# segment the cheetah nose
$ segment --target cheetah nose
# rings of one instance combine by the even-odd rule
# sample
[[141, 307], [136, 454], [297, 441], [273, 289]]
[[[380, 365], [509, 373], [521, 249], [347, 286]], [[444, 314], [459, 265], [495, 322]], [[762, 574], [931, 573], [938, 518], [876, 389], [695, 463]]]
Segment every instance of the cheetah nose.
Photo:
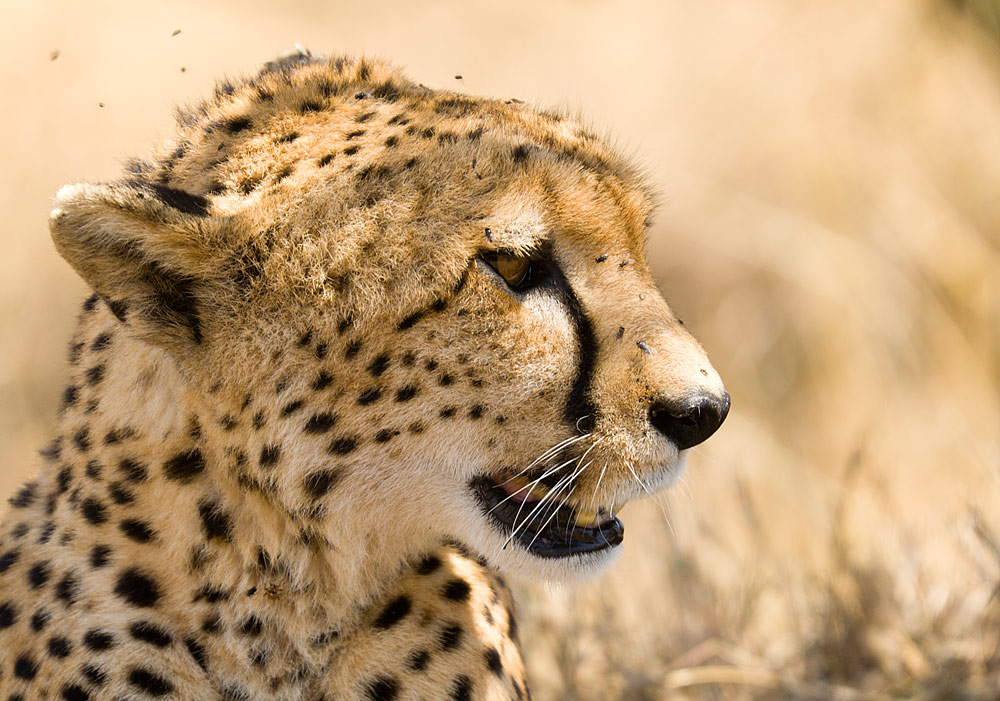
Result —
[[731, 401], [728, 393], [723, 392], [721, 396], [701, 394], [679, 401], [654, 403], [649, 410], [649, 421], [653, 427], [676, 445], [679, 451], [700, 444], [713, 434], [722, 424], [729, 412]]

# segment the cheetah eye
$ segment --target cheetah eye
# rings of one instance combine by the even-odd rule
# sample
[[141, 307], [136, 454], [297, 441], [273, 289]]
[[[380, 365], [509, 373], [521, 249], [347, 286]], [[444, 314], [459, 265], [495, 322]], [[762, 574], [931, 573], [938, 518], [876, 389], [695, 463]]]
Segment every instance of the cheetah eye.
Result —
[[488, 251], [481, 254], [481, 259], [488, 265], [506, 282], [510, 289], [516, 292], [523, 291], [538, 284], [545, 276], [545, 266], [538, 261], [526, 256], [519, 256], [504, 252]]

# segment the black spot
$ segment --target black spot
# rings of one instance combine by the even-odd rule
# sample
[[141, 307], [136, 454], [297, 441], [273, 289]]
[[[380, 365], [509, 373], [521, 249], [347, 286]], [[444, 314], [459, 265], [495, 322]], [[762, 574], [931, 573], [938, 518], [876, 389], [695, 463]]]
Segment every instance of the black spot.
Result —
[[408, 160], [404, 165], [404, 169], [410, 169], [414, 167], [418, 162], [418, 158], [414, 157]]
[[457, 409], [454, 407], [448, 407], [439, 411], [439, 418], [452, 418], [456, 413]]
[[210, 585], [206, 585], [200, 589], [193, 598], [193, 602], [204, 601], [210, 604], [213, 604], [230, 599], [230, 592], [225, 589]]
[[249, 176], [241, 180], [238, 186], [241, 193], [245, 195], [249, 195], [259, 186], [263, 179], [263, 176], [256, 175], [258, 176]]
[[515, 163], [522, 165], [527, 161], [532, 147], [527, 144], [523, 144], [514, 148], [512, 152], [512, 157]]
[[489, 670], [501, 678], [503, 677], [503, 667], [500, 655], [496, 649], [491, 646], [484, 651], [484, 659], [488, 670]]
[[0, 630], [10, 627], [17, 621], [17, 612], [12, 602], [9, 601], [3, 604], [0, 604]]
[[172, 692], [174, 688], [171, 682], [164, 678], [145, 668], [138, 667], [130, 670], [128, 678], [129, 683], [150, 695], [158, 697], [166, 695]]
[[149, 523], [138, 519], [127, 519], [120, 522], [119, 527], [120, 531], [128, 538], [139, 543], [149, 543], [155, 538], [156, 534]]
[[0, 573], [3, 573], [16, 563], [20, 556], [20, 552], [17, 550], [12, 550], [0, 555]]
[[379, 399], [381, 395], [381, 390], [377, 388], [371, 388], [362, 392], [357, 399], [358, 404], [363, 405], [367, 405], [371, 404]]
[[449, 691], [450, 697], [453, 701], [470, 701], [471, 697], [472, 684], [468, 676], [462, 675], [458, 675], [453, 681]]
[[425, 429], [424, 424], [418, 421], [410, 424], [408, 428], [409, 432], [414, 434], [418, 434], [422, 433]]
[[320, 158], [317, 162], [319, 167], [324, 167], [330, 164], [334, 160], [335, 154], [330, 153]]
[[300, 111], [304, 113], [321, 111], [323, 108], [323, 103], [317, 100], [308, 99], [304, 101], [300, 106]]
[[389, 137], [385, 141], [385, 146], [390, 148], [395, 147], [398, 143], [398, 137], [394, 135]]
[[64, 408], [71, 407], [77, 403], [79, 396], [79, 387], [70, 384], [64, 391], [62, 404]]
[[450, 386], [454, 381], [454, 377], [450, 374], [446, 373], [439, 376], [438, 383], [442, 386]]
[[457, 624], [452, 624], [442, 629], [438, 638], [439, 643], [443, 650], [450, 650], [459, 646], [461, 642], [463, 634], [463, 629]]
[[93, 568], [100, 568], [105, 566], [108, 562], [111, 552], [111, 548], [106, 545], [95, 545], [90, 552], [90, 563]]
[[286, 143], [291, 143], [299, 137], [299, 133], [293, 130], [286, 133], [278, 137], [273, 142], [277, 144]]
[[482, 405], [477, 405], [472, 407], [469, 411], [469, 417], [474, 420], [479, 419], [484, 415], [485, 409]]
[[79, 581], [74, 572], [67, 572], [56, 585], [55, 590], [56, 597], [64, 602], [65, 606], [69, 607], [77, 601], [79, 590]]
[[281, 414], [284, 418], [296, 412], [303, 406], [304, 402], [301, 400], [296, 400], [286, 405], [282, 410]]
[[397, 698], [399, 686], [398, 681], [392, 677], [386, 676], [380, 676], [368, 682], [365, 688], [365, 692], [366, 696], [369, 701], [392, 701]]
[[471, 592], [471, 587], [465, 580], [457, 578], [446, 583], [442, 589], [442, 596], [449, 600], [461, 603], [467, 601]]
[[135, 621], [129, 627], [129, 633], [135, 639], [162, 648], [172, 644], [172, 638], [168, 632], [159, 626], [149, 621]]
[[388, 429], [381, 429], [376, 433], [375, 438], [376, 443], [385, 443], [392, 439], [395, 436], [399, 434], [399, 432], [394, 430]]
[[438, 570], [442, 564], [440, 558], [435, 555], [428, 555], [419, 562], [416, 566], [417, 573], [421, 575], [428, 575]]
[[279, 170], [276, 174], [274, 178], [274, 182], [278, 183], [285, 179], [294, 173], [294, 166], [288, 165]]
[[184, 643], [189, 653], [198, 665], [203, 671], [207, 671], [207, 664], [205, 648], [193, 638], [186, 638]]
[[116, 643], [113, 635], [106, 631], [93, 629], [84, 634], [83, 641], [84, 646], [93, 651], [100, 652], [108, 650], [114, 647]]
[[32, 566], [27, 573], [27, 578], [30, 584], [33, 589], [38, 589], [46, 584], [51, 574], [50, 565], [48, 561], [42, 561]]
[[260, 619], [252, 614], [245, 618], [240, 625], [240, 631], [245, 635], [252, 637], [256, 637], [260, 635], [263, 629], [263, 625]]
[[221, 621], [217, 615], [211, 615], [204, 620], [201, 627], [202, 632], [210, 634], [216, 634], [220, 632], [222, 628], [222, 625]]
[[87, 664], [81, 670], [84, 676], [90, 684], [96, 687], [101, 687], [107, 682], [107, 673], [101, 668], [94, 665]]
[[90, 312], [94, 310], [99, 300], [99, 296], [97, 294], [93, 294], [84, 301], [82, 307], [85, 312]]
[[251, 121], [248, 117], [242, 116], [233, 118], [223, 123], [222, 127], [231, 134], [236, 134], [246, 129], [251, 126]]
[[475, 141], [479, 139], [485, 131], [484, 127], [480, 126], [475, 129], [471, 131], [467, 134], [467, 138], [471, 141]]
[[419, 388], [415, 386], [411, 385], [398, 389], [395, 395], [395, 402], [405, 402], [411, 400], [417, 395]]
[[405, 617], [411, 611], [411, 601], [406, 595], [402, 595], [395, 598], [384, 607], [375, 620], [373, 624], [376, 628], [387, 629], [393, 626]]
[[48, 543], [56, 527], [54, 522], [50, 520], [45, 522], [42, 526], [37, 542], [39, 544]]
[[100, 480], [103, 472], [103, 467], [99, 461], [93, 459], [88, 461], [87, 465], [85, 467], [85, 474], [90, 478], [96, 480]]
[[600, 263], [604, 262], [609, 258], [608, 254], [602, 254], [595, 259], [596, 263]]
[[359, 137], [363, 136], [366, 132], [363, 130], [356, 130], [349, 133], [345, 135], [345, 140], [352, 140]]
[[73, 442], [81, 452], [86, 452], [90, 449], [91, 445], [89, 430], [87, 427], [82, 427], [76, 431], [73, 437]]
[[62, 687], [61, 691], [61, 695], [64, 701], [90, 701], [91, 697], [89, 693], [79, 686], [74, 684], [67, 684]]
[[197, 449], [192, 449], [185, 453], [179, 454], [164, 464], [164, 472], [167, 478], [178, 481], [182, 483], [189, 483], [201, 474], [205, 469], [205, 461], [201, 452]]
[[280, 445], [266, 444], [261, 450], [259, 462], [261, 468], [272, 468], [278, 463], [280, 456]]
[[57, 636], [50, 639], [47, 644], [48, 654], [53, 657], [61, 659], [64, 659], [69, 656], [72, 650], [72, 644], [68, 639]]
[[341, 438], [334, 441], [331, 445], [329, 449], [331, 453], [339, 455], [346, 455], [353, 451], [357, 445], [356, 439], [350, 438]]
[[133, 493], [126, 489], [124, 484], [120, 482], [113, 482], [108, 485], [108, 490], [110, 498], [117, 504], [122, 505], [126, 505], [135, 501], [135, 497]]
[[93, 386], [101, 382], [104, 376], [105, 371], [105, 367], [102, 363], [86, 370], [85, 376], [87, 384]]
[[425, 650], [414, 650], [409, 655], [406, 663], [408, 668], [414, 671], [422, 671], [426, 669], [430, 660], [430, 654]]
[[304, 487], [307, 493], [313, 498], [321, 498], [330, 492], [339, 480], [341, 476], [340, 471], [333, 469], [327, 469], [308, 474], [304, 481]]
[[29, 482], [22, 487], [16, 494], [8, 499], [8, 503], [15, 508], [24, 508], [31, 505], [35, 501], [37, 486], [36, 482]]
[[29, 680], [34, 679], [38, 671], [38, 665], [35, 660], [27, 655], [20, 655], [16, 660], [13, 668], [15, 676], [22, 679]]
[[324, 413], [312, 416], [306, 423], [304, 428], [305, 432], [315, 434], [328, 432], [334, 426], [337, 420], [336, 416]]
[[57, 474], [56, 487], [57, 485], [56, 493], [61, 494], [67, 491], [72, 481], [72, 469], [68, 466], [64, 466]]
[[133, 606], [142, 607], [152, 607], [157, 603], [160, 597], [159, 587], [153, 579], [137, 568], [132, 567], [125, 570], [120, 574], [115, 586], [115, 593]]
[[356, 145], [352, 145], [344, 150], [344, 154], [348, 156], [355, 155], [360, 150], [360, 146]]
[[346, 348], [344, 356], [346, 360], [350, 360], [354, 358], [360, 351], [363, 343], [359, 340], [354, 340], [349, 343]]
[[315, 349], [315, 356], [319, 359], [323, 359], [326, 355], [328, 351], [328, 343], [322, 342], [318, 343]]
[[105, 436], [103, 440], [106, 445], [111, 445], [120, 443], [124, 440], [133, 436], [135, 432], [130, 428], [119, 428], [110, 430]]
[[229, 515], [219, 507], [217, 503], [208, 500], [204, 500], [200, 502], [198, 509], [203, 529], [208, 540], [218, 539], [224, 541], [229, 541], [231, 538], [231, 521]]
[[39, 632], [45, 628], [51, 618], [51, 614], [49, 612], [42, 610], [38, 610], [32, 617], [30, 623], [32, 630]]
[[397, 328], [399, 330], [406, 330], [413, 327], [423, 316], [426, 313], [423, 311], [419, 311], [413, 313], [406, 317], [398, 323]]
[[133, 459], [126, 458], [119, 463], [118, 469], [124, 476], [127, 481], [138, 483], [144, 481], [148, 476], [146, 468], [143, 464]]
[[252, 419], [252, 425], [255, 430], [258, 430], [263, 427], [266, 422], [266, 418], [265, 414], [263, 410], [256, 412]]
[[506, 611], [508, 623], [508, 636], [512, 639], [516, 639], [518, 631], [518, 625], [513, 610], [508, 607]]

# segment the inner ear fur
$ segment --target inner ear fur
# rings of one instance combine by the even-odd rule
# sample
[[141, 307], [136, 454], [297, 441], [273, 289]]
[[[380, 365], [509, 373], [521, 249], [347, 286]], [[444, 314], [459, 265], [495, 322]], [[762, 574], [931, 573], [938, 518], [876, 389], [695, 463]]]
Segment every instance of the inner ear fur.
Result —
[[188, 347], [202, 343], [205, 316], [214, 297], [208, 292], [223, 280], [218, 269], [218, 256], [211, 254], [226, 220], [209, 215], [207, 199], [160, 185], [135, 180], [108, 184], [77, 184], [64, 186], [56, 195], [56, 206], [50, 214], [50, 229], [57, 250], [104, 300], [115, 315], [146, 340], [160, 345]]

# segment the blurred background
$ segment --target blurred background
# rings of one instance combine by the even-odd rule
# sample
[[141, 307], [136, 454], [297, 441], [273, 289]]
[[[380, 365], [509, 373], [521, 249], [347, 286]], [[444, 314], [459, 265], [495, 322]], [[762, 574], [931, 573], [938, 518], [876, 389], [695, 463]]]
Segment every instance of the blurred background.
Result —
[[1000, 699], [1000, 9], [1000, 2], [967, 0], [509, 0], [505, 2], [189, 1], [135, 3], [3, 0], [0, 33], [5, 108], [0, 113], [0, 457], [0, 494], [6, 496], [41, 463], [36, 454], [52, 430], [71, 326], [86, 289], [55, 253], [45, 224], [53, 193], [65, 181], [115, 179], [122, 161], [170, 135], [172, 106], [204, 96], [218, 77], [247, 72], [298, 42], [317, 52], [362, 52], [390, 58], [426, 85], [576, 110], [644, 163], [663, 199], [648, 251], [664, 295], [705, 345], [735, 401], [724, 429], [693, 453], [686, 480], [669, 494], [626, 508], [626, 552], [606, 577], [574, 588], [520, 586], [518, 593], [530, 676], [538, 699]]

